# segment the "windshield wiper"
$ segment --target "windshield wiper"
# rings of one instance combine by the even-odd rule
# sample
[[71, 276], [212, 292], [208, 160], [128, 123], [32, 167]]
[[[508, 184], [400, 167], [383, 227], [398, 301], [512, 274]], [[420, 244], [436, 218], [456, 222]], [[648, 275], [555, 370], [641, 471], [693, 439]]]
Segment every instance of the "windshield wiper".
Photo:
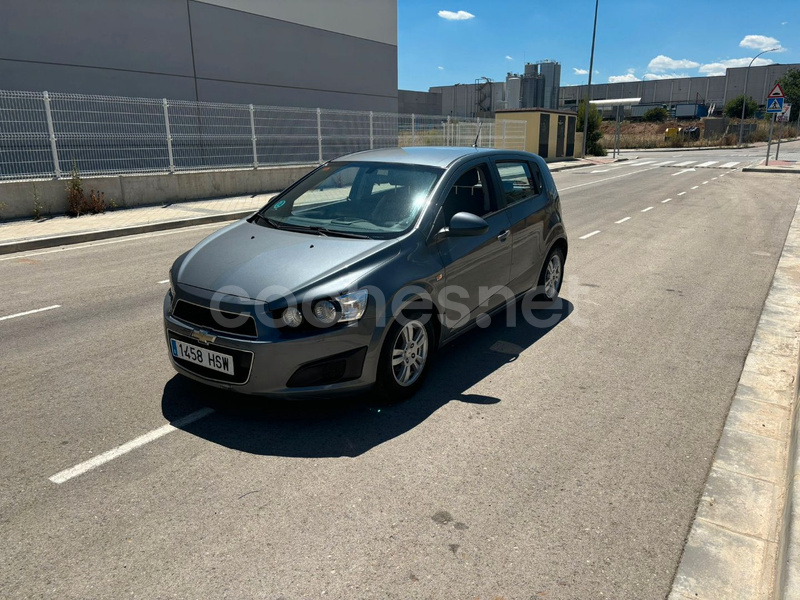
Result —
[[337, 237], [341, 237], [359, 239], [372, 239], [368, 235], [351, 232], [340, 231], [336, 230], [332, 230], [322, 227], [313, 227], [314, 230], [322, 234]]
[[282, 229], [283, 225], [280, 224], [276, 221], [257, 212], [254, 215], [251, 222], [256, 223], [260, 221], [270, 227], [277, 229]]

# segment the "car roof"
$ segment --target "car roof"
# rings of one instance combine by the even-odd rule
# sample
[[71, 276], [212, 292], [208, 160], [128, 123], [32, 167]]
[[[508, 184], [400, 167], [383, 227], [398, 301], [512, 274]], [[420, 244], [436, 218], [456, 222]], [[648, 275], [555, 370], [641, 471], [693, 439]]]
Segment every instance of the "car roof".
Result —
[[528, 154], [519, 152], [492, 148], [452, 147], [395, 147], [390, 148], [362, 151], [337, 158], [336, 161], [353, 161], [410, 164], [444, 168], [465, 157], [473, 158], [498, 154], [507, 154], [511, 151], [515, 154]]

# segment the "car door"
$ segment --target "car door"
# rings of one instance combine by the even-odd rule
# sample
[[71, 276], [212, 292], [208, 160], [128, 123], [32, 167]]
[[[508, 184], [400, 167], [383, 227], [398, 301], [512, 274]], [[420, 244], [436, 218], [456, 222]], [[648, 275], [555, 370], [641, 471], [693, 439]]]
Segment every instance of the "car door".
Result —
[[496, 168], [511, 229], [512, 247], [512, 256], [509, 281], [509, 287], [517, 294], [527, 290], [537, 283], [540, 268], [544, 259], [545, 244], [544, 233], [548, 202], [540, 169], [536, 163], [520, 158], [503, 158], [495, 161]]
[[[509, 296], [504, 291], [509, 281], [512, 251], [512, 238], [509, 219], [502, 210], [491, 173], [491, 165], [485, 161], [462, 168], [454, 177], [441, 205], [435, 228], [446, 227], [453, 215], [459, 212], [467, 212], [482, 217], [489, 225], [488, 230], [481, 235], [460, 237], [442, 236], [436, 244], [444, 266], [445, 284], [443, 290], [445, 296], [442, 300], [446, 329], [456, 329], [466, 324], [477, 315], [491, 309]], [[489, 294], [488, 290], [499, 289], [500, 293]]]

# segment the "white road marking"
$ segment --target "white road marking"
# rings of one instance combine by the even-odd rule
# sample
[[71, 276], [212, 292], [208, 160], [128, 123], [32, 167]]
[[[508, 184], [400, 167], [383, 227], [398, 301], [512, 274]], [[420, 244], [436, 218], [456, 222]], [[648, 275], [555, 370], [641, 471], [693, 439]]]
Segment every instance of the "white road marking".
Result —
[[718, 177], [713, 177], [712, 180], [714, 180], [718, 179]]
[[617, 170], [618, 170], [622, 167], [613, 167], [615, 168], [603, 169], [599, 169], [591, 171], [591, 173], [602, 173], [609, 172]]
[[165, 280], [163, 280], [156, 283], [160, 284], [165, 284], [169, 283], [169, 279]]
[[626, 217], [622, 219], [615, 222], [616, 224], [620, 224], [627, 221], [631, 219], [631, 217]]
[[690, 189], [693, 190], [697, 189], [700, 187], [698, 186], [694, 186]]
[[60, 484], [85, 473], [133, 450], [157, 439], [179, 428], [212, 414], [215, 410], [211, 408], [203, 408], [182, 418], [160, 427], [104, 453], [54, 475], [48, 479], [54, 483]]
[[729, 162], [721, 165], [720, 168], [730, 169], [741, 163], [738, 161], [734, 162]]
[[705, 181], [701, 183], [703, 184], [701, 185], [707, 185], [705, 184], [709, 183], [709, 181]]
[[649, 165], [656, 162], [655, 160], [646, 160], [642, 161], [636, 161], [628, 164], [627, 166], [640, 166]]
[[678, 163], [672, 166], [678, 167], [682, 167], [690, 165], [695, 163], [697, 161], [691, 160], [687, 160], [689, 161], [685, 161]]
[[661, 203], [666, 203], [672, 200], [670, 199], [672, 198], [667, 198], [667, 199], [661, 201]]
[[686, 194], [685, 190], [684, 192], [681, 192], [676, 195], [680, 196], [684, 195]]
[[220, 228], [229, 225], [232, 221], [221, 222], [176, 229], [166, 231], [132, 235], [105, 241], [89, 242], [79, 244], [64, 246], [52, 249], [18, 255], [12, 254], [0, 258], [0, 262], [44, 255], [55, 253], [85, 249], [95, 247], [163, 236], [215, 227]]
[[28, 311], [20, 313], [10, 315], [2, 317], [0, 317], [0, 321], [11, 319], [28, 315], [51, 310], [56, 309], [61, 307], [61, 305], [54, 305], [42, 308]]
[[672, 176], [682, 175], [681, 174], [690, 172], [694, 172], [696, 170], [693, 168], [687, 168], [672, 174]]
[[634, 171], [594, 181], [582, 183], [567, 187], [560, 187], [558, 188], [560, 192], [563, 191], [577, 188], [604, 182], [612, 180], [637, 174], [646, 172], [655, 168], [656, 167], [650, 167], [650, 168], [637, 171]]
[[641, 210], [642, 213], [647, 212], [653, 209], [654, 207], [652, 206], [650, 207], [649, 207], [645, 209]]
[[716, 164], [720, 161], [709, 161], [696, 165], [698, 167], [708, 167], [712, 165]]
[[580, 240], [584, 240], [589, 238], [601, 232], [600, 230], [596, 230], [579, 238]]
[[661, 162], [654, 165], [655, 166], [662, 166], [670, 164], [676, 161], [672, 160], [666, 160], [668, 161]]

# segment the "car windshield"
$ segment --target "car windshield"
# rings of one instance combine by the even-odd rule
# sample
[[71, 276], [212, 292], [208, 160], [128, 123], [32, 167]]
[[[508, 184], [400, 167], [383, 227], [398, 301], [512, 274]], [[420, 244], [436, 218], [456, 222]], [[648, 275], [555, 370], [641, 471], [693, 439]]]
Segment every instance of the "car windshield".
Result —
[[303, 229], [324, 234], [339, 234], [357, 237], [393, 237], [409, 229], [425, 205], [431, 190], [444, 170], [413, 165], [364, 162], [335, 162], [324, 166], [292, 189], [270, 202], [260, 213], [265, 223], [278, 228]]

